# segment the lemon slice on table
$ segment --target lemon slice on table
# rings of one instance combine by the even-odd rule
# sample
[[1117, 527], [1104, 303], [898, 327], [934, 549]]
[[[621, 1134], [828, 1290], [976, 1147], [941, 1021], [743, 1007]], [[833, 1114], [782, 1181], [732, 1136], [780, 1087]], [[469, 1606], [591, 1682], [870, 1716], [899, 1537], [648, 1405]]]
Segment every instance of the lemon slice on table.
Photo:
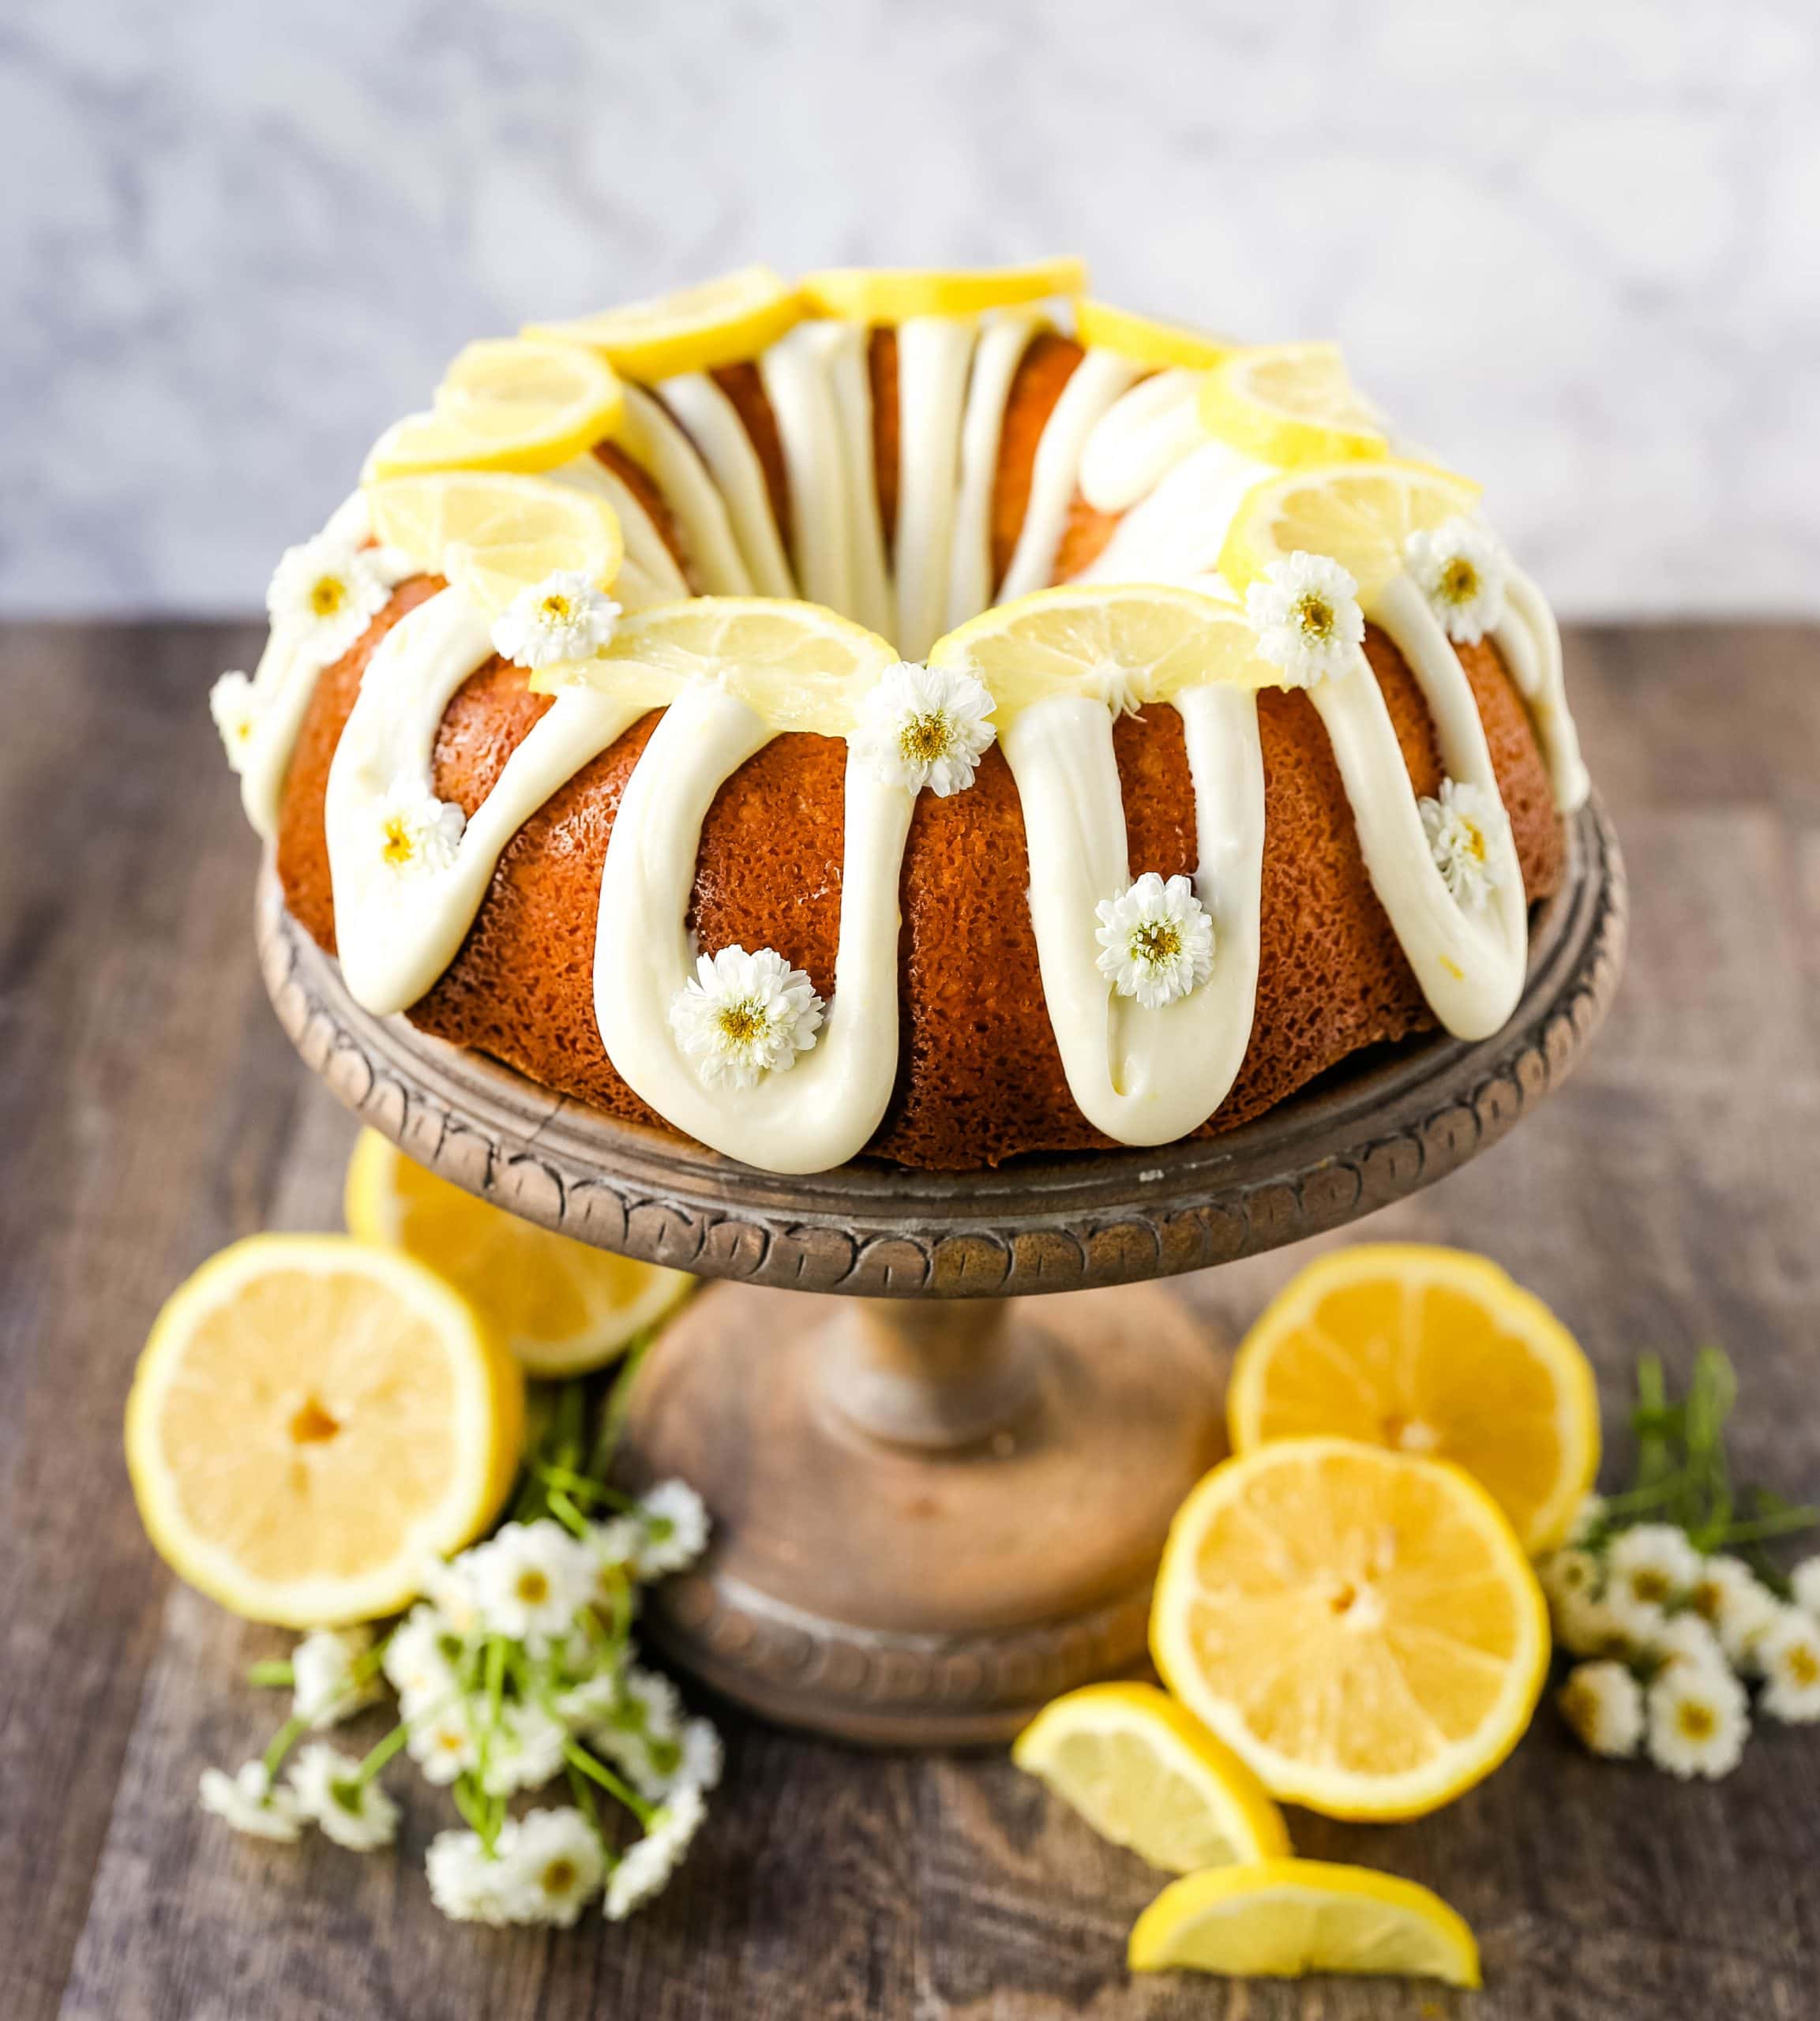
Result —
[[1075, 336], [1084, 347], [1107, 349], [1146, 366], [1158, 369], [1182, 368], [1199, 370], [1213, 367], [1233, 353], [1233, 343], [1193, 329], [1158, 321], [1094, 299], [1082, 299], [1075, 306]]
[[640, 611], [620, 621], [611, 644], [594, 659], [538, 670], [530, 684], [535, 692], [554, 692], [577, 683], [625, 693], [634, 683], [655, 707], [695, 681], [718, 682], [779, 729], [802, 729], [839, 736], [854, 726], [860, 699], [899, 656], [888, 641], [820, 605], [783, 599], [703, 597]]
[[993, 692], [999, 727], [1031, 703], [1057, 693], [1073, 693], [1136, 705], [1167, 699], [1188, 687], [1221, 681], [1251, 688], [1279, 683], [1281, 673], [1257, 656], [1255, 632], [1237, 607], [1194, 591], [1155, 584], [1097, 585], [1043, 589], [988, 610], [940, 639], [928, 656], [931, 668], [970, 671]]
[[1272, 564], [1299, 550], [1325, 555], [1342, 564], [1355, 578], [1361, 599], [1369, 599], [1402, 567], [1406, 540], [1414, 531], [1430, 531], [1477, 508], [1481, 488], [1469, 480], [1430, 465], [1409, 461], [1387, 460], [1295, 469], [1259, 482], [1242, 498], [1222, 547], [1218, 569], [1240, 593]]
[[1133, 1850], [1154, 1865], [1180, 1873], [1233, 1862], [1254, 1862], [1288, 1854], [1289, 1840], [1280, 1813], [1249, 1768], [1165, 1693], [1141, 1682], [1086, 1686], [1050, 1703], [1019, 1736], [1011, 1754], [1018, 1767], [1039, 1777], [1104, 1838]]
[[1209, 434], [1263, 460], [1286, 466], [1384, 456], [1387, 448], [1380, 414], [1352, 385], [1339, 346], [1330, 342], [1312, 342], [1235, 349], [1218, 360], [1200, 385], [1200, 419]]
[[344, 1202], [348, 1229], [361, 1240], [400, 1248], [454, 1284], [497, 1327], [528, 1374], [538, 1378], [561, 1378], [596, 1369], [617, 1356], [639, 1332], [658, 1321], [690, 1292], [696, 1280], [687, 1273], [609, 1252], [543, 1229], [479, 1198], [416, 1163], [376, 1130], [363, 1130], [347, 1168]]
[[608, 501], [594, 493], [543, 478], [489, 472], [441, 472], [373, 482], [365, 487], [377, 539], [409, 555], [429, 572], [444, 574], [462, 587], [490, 617], [500, 615], [522, 590], [535, 587], [558, 570], [580, 572], [599, 588], [611, 586], [624, 556], [619, 519]]
[[1131, 1934], [1128, 1959], [1133, 1971], [1193, 1969], [1224, 1975], [1296, 1977], [1318, 1972], [1429, 1977], [1468, 1989], [1481, 1984], [1477, 1944], [1465, 1920], [1431, 1891], [1405, 1880], [1353, 1866], [1286, 1858], [1195, 1873], [1169, 1884], [1141, 1914]]
[[798, 290], [767, 265], [751, 265], [699, 284], [576, 319], [526, 324], [526, 337], [592, 347], [629, 377], [647, 382], [749, 360], [782, 336], [807, 312]]
[[925, 315], [963, 316], [1083, 292], [1088, 281], [1085, 264], [1077, 258], [1064, 258], [1023, 265], [989, 269], [844, 268], [822, 270], [804, 276], [799, 286], [812, 307], [824, 314], [870, 324], [895, 324]]
[[260, 1235], [235, 1243], [208, 1262], [166, 1302], [140, 1359], [126, 1413], [126, 1453], [141, 1515], [154, 1545], [179, 1575], [238, 1615], [298, 1628], [374, 1618], [399, 1610], [416, 1595], [428, 1559], [455, 1552], [486, 1530], [499, 1510], [520, 1464], [524, 1418], [523, 1376], [493, 1325], [435, 1273], [406, 1256], [336, 1236]]
[[1594, 1374], [1578, 1344], [1546, 1307], [1487, 1259], [1456, 1250], [1421, 1245], [1362, 1244], [1319, 1258], [1296, 1276], [1251, 1329], [1236, 1357], [1227, 1404], [1233, 1449], [1241, 1453], [1278, 1438], [1330, 1434], [1455, 1460], [1491, 1492], [1533, 1555], [1559, 1544], [1597, 1473], [1600, 1424]]
[[1336, 1438], [1276, 1442], [1225, 1462], [1202, 1480], [1176, 1514], [1158, 1575], [1151, 1618], [1151, 1652], [1165, 1682], [1187, 1708], [1246, 1760], [1274, 1795], [1334, 1816], [1383, 1820], [1424, 1813], [1451, 1799], [1491, 1772], [1516, 1743], [1533, 1712], [1550, 1652], [1547, 1611], [1534, 1573], [1507, 1519], [1486, 1491], [1457, 1466]]
[[568, 462], [611, 433], [623, 411], [624, 392], [617, 376], [606, 359], [569, 344], [505, 338], [471, 343], [452, 362], [434, 395], [431, 411], [405, 417], [385, 432], [370, 454], [363, 477], [377, 479], [441, 470], [490, 470], [535, 473]]

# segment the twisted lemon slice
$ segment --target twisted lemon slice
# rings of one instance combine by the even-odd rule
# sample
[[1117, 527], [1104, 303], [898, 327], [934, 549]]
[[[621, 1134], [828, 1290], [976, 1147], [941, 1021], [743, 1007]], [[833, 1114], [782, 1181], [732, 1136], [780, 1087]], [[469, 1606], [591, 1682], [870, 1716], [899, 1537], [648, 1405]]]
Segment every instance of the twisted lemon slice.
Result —
[[1150, 368], [1206, 369], [1217, 365], [1233, 352], [1232, 343], [1190, 328], [1158, 321], [1095, 299], [1082, 299], [1075, 306], [1075, 336], [1083, 347], [1107, 349]]
[[592, 348], [629, 377], [647, 382], [750, 360], [783, 335], [806, 313], [800, 292], [770, 267], [756, 264], [683, 289], [576, 319], [526, 324], [525, 336]]
[[538, 472], [568, 462], [611, 433], [624, 409], [624, 388], [606, 360], [571, 345], [507, 338], [471, 343], [452, 362], [436, 391], [431, 412], [406, 416], [388, 429], [370, 452], [362, 477], [376, 480], [434, 471], [464, 470]]
[[1265, 461], [1287, 466], [1383, 456], [1387, 446], [1379, 413], [1353, 388], [1339, 346], [1326, 341], [1237, 349], [1217, 361], [1200, 388], [1200, 419], [1210, 434]]
[[1086, 267], [1078, 258], [1064, 258], [1025, 265], [993, 269], [838, 268], [804, 275], [800, 287], [809, 302], [820, 313], [869, 324], [895, 324], [925, 315], [961, 316], [1081, 293], [1087, 284]]

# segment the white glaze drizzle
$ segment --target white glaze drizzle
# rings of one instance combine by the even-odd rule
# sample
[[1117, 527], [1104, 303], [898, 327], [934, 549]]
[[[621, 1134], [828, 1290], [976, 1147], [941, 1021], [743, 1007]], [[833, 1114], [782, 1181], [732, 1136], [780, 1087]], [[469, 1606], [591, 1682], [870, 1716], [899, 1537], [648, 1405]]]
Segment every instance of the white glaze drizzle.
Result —
[[688, 582], [654, 521], [629, 484], [594, 455], [587, 453], [546, 474], [550, 478], [607, 499], [618, 518], [625, 544], [625, 556], [612, 588], [614, 597], [628, 611], [683, 599], [691, 594]]
[[1554, 797], [1563, 815], [1575, 812], [1584, 804], [1590, 789], [1590, 778], [1582, 757], [1575, 724], [1567, 700], [1559, 626], [1552, 609], [1532, 579], [1514, 564], [1509, 564], [1506, 588], [1506, 613], [1491, 634], [1529, 712], [1548, 768]]
[[900, 324], [896, 336], [899, 415], [899, 479], [894, 547], [898, 648], [906, 660], [921, 662], [948, 624], [949, 570], [954, 543], [963, 417], [976, 332], [970, 321], [925, 315]]
[[876, 478], [869, 333], [862, 325], [839, 324], [839, 340], [826, 347], [823, 354], [836, 415], [848, 531], [852, 602], [842, 612], [883, 636], [893, 636], [896, 628], [895, 595], [887, 554]]
[[657, 399], [638, 386], [626, 384], [625, 411], [615, 438], [629, 456], [651, 475], [667, 501], [703, 594], [719, 595], [749, 595], [755, 593], [722, 495], [693, 444]]
[[946, 625], [952, 629], [989, 607], [992, 592], [991, 516], [1005, 413], [1015, 377], [1031, 340], [1045, 322], [1034, 313], [1004, 310], [984, 318], [974, 347], [961, 429], [957, 495], [955, 506]]
[[844, 324], [809, 321], [797, 326], [764, 352], [758, 362], [762, 384], [777, 425], [789, 486], [791, 527], [788, 537], [794, 572], [804, 597], [846, 614], [854, 609], [854, 573], [846, 503], [846, 462], [830, 368], [831, 356], [841, 343]]
[[1088, 350], [1070, 377], [1045, 426], [1035, 455], [1025, 519], [1004, 579], [997, 592], [999, 601], [1008, 601], [1049, 584], [1075, 492], [1083, 448], [1093, 427], [1141, 373], [1143, 367], [1107, 350]]
[[1203, 373], [1171, 367], [1140, 381], [1116, 401], [1090, 431], [1083, 449], [1079, 474], [1080, 492], [1089, 504], [1101, 512], [1123, 512], [1146, 495], [1180, 459], [1207, 439], [1198, 418], [1199, 392]]
[[730, 523], [756, 594], [794, 599], [798, 594], [785, 546], [774, 515], [763, 465], [732, 400], [708, 373], [680, 374], [660, 383], [659, 391], [688, 430], [726, 504]]
[[1275, 474], [1274, 469], [1219, 442], [1203, 440], [1163, 475], [1153, 490], [1127, 512], [1101, 551], [1075, 579], [1082, 582], [1156, 581], [1186, 584], [1214, 574], [1227, 533], [1244, 495], [1254, 483]]

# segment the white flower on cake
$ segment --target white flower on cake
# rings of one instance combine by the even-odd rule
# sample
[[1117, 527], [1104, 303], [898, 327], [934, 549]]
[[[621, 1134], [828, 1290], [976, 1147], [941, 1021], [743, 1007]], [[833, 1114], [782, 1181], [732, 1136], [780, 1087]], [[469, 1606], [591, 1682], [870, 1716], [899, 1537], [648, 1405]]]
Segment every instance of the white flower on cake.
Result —
[[1439, 797], [1422, 797], [1417, 804], [1431, 855], [1450, 894], [1469, 912], [1483, 908], [1499, 878], [1490, 860], [1488, 837], [1502, 816], [1502, 808], [1489, 793], [1475, 784], [1443, 778]]
[[557, 1522], [546, 1519], [529, 1524], [508, 1522], [490, 1540], [463, 1554], [482, 1621], [487, 1632], [540, 1648], [568, 1633], [578, 1609], [587, 1603], [595, 1587], [595, 1565], [585, 1548]]
[[1579, 1664], [1570, 1672], [1556, 1700], [1569, 1725], [1590, 1752], [1618, 1758], [1634, 1754], [1642, 1739], [1645, 1722], [1643, 1693], [1634, 1677], [1623, 1663], [1609, 1659]]
[[685, 1482], [674, 1478], [659, 1483], [641, 1498], [636, 1513], [643, 1533], [635, 1552], [634, 1566], [640, 1578], [654, 1579], [685, 1568], [705, 1550], [710, 1528], [707, 1511], [699, 1494]]
[[290, 1771], [289, 1781], [301, 1813], [313, 1820], [333, 1841], [353, 1850], [369, 1850], [392, 1842], [400, 1815], [398, 1806], [373, 1780], [359, 1780], [360, 1763], [326, 1743], [314, 1743], [301, 1749]]
[[388, 599], [390, 591], [372, 552], [326, 534], [285, 550], [268, 587], [266, 605], [272, 628], [300, 639], [314, 658], [325, 663], [338, 659], [352, 647]]
[[419, 783], [403, 776], [394, 782], [376, 809], [379, 855], [385, 867], [400, 877], [443, 873], [453, 867], [466, 819], [460, 806], [438, 799]]
[[1431, 605], [1449, 636], [1456, 642], [1477, 643], [1499, 623], [1503, 613], [1508, 564], [1499, 545], [1487, 530], [1458, 516], [1432, 531], [1413, 531], [1405, 544], [1405, 570]]
[[212, 1767], [202, 1771], [199, 1788], [201, 1807], [244, 1834], [285, 1843], [295, 1842], [300, 1835], [302, 1820], [294, 1792], [283, 1785], [275, 1787], [263, 1761], [249, 1760], [232, 1777]]
[[702, 1079], [711, 1085], [724, 1082], [741, 1089], [754, 1088], [767, 1073], [791, 1070], [799, 1053], [812, 1048], [824, 1018], [824, 1004], [807, 975], [770, 948], [750, 953], [739, 945], [699, 958], [697, 973], [673, 999], [669, 1014], [673, 1031], [685, 1051], [695, 1058]]
[[684, 1787], [651, 1816], [644, 1835], [623, 1853], [608, 1878], [605, 1911], [609, 1920], [620, 1921], [663, 1890], [706, 1816], [706, 1805], [698, 1788]]
[[1649, 1753], [1656, 1764], [1683, 1779], [1700, 1776], [1716, 1780], [1737, 1767], [1750, 1730], [1744, 1689], [1730, 1674], [1676, 1663], [1664, 1670], [1650, 1686], [1647, 1696]]
[[606, 1861], [598, 1833], [578, 1809], [566, 1807], [531, 1810], [518, 1822], [506, 1861], [510, 1869], [508, 1908], [511, 1921], [572, 1927], [585, 1904], [600, 1886]]
[[438, 1834], [426, 1850], [426, 1868], [433, 1900], [441, 1912], [452, 1919], [502, 1926], [512, 1920], [520, 1877], [508, 1850], [516, 1845], [517, 1823], [509, 1818], [501, 1830], [493, 1855], [475, 1832], [448, 1829]]
[[1756, 1641], [1777, 1620], [1779, 1609], [1774, 1596], [1742, 1560], [1725, 1554], [1706, 1558], [1687, 1591], [1687, 1605], [1713, 1629], [1729, 1662], [1741, 1668], [1751, 1661]]
[[235, 670], [222, 673], [210, 688], [208, 701], [212, 717], [220, 735], [231, 770], [238, 773], [244, 767], [247, 750], [262, 712], [251, 679], [243, 672]]
[[862, 701], [854, 741], [855, 749], [883, 778], [915, 793], [928, 786], [938, 797], [947, 797], [973, 785], [979, 760], [996, 736], [990, 718], [994, 705], [991, 693], [975, 676], [959, 669], [933, 669], [918, 664], [900, 662], [887, 669]]
[[1135, 998], [1145, 1009], [1156, 1009], [1190, 994], [1212, 974], [1214, 941], [1213, 924], [1186, 876], [1177, 875], [1165, 882], [1156, 872], [1145, 872], [1117, 898], [1100, 902], [1096, 907], [1098, 969], [1120, 996]]
[[1756, 1638], [1753, 1648], [1754, 1659], [1765, 1681], [1762, 1706], [1771, 1716], [1786, 1723], [1806, 1723], [1820, 1720], [1820, 1624], [1799, 1607], [1782, 1609], [1775, 1621]]
[[370, 1675], [358, 1682], [355, 1674], [355, 1664], [371, 1649], [372, 1630], [364, 1626], [345, 1629], [317, 1629], [302, 1638], [293, 1652], [294, 1714], [308, 1726], [320, 1729], [336, 1725], [359, 1709], [376, 1702], [381, 1695], [376, 1681]]
[[1263, 658], [1282, 669], [1293, 685], [1308, 687], [1324, 678], [1338, 678], [1353, 669], [1364, 636], [1364, 619], [1357, 597], [1357, 582], [1346, 569], [1328, 557], [1300, 550], [1270, 565], [1261, 579], [1250, 584], [1246, 598], [1246, 613], [1258, 634], [1258, 651]]
[[594, 658], [610, 642], [622, 607], [595, 586], [586, 575], [576, 571], [557, 571], [533, 587], [521, 591], [491, 627], [491, 643], [501, 657], [528, 669]]

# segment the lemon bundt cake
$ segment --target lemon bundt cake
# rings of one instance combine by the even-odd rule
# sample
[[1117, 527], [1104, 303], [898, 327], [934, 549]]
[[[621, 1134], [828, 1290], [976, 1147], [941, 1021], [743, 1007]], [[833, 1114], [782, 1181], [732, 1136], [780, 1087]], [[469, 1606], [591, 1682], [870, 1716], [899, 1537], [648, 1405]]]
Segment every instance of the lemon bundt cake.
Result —
[[290, 912], [340, 962], [355, 999], [603, 1110], [780, 1172], [821, 1170], [866, 1153], [926, 1169], [974, 1168], [1023, 1153], [1165, 1142], [1244, 1121], [1360, 1048], [1432, 1027], [1488, 1037], [1510, 1016], [1524, 980], [1529, 911], [1563, 876], [1563, 819], [1586, 795], [1550, 610], [1487, 528], [1469, 482], [1400, 450], [1330, 345], [1235, 346], [1085, 300], [1075, 263], [974, 274], [841, 271], [788, 284], [767, 269], [463, 352], [426, 411], [381, 437], [355, 496], [273, 577], [271, 639], [255, 674], [223, 676], [212, 702], [253, 823], [272, 845]]

